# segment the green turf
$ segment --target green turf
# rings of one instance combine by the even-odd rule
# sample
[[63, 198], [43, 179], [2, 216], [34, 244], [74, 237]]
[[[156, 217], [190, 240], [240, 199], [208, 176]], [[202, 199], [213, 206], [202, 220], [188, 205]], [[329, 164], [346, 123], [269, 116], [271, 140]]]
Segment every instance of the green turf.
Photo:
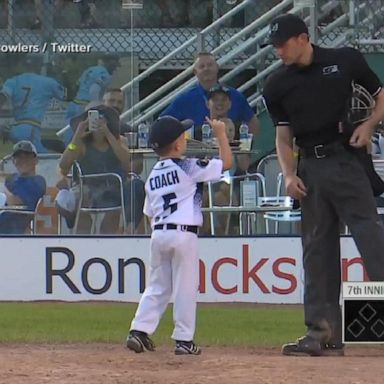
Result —
[[[109, 343], [119, 343], [123, 342], [127, 334], [131, 320], [136, 309], [137, 304], [107, 303], [0, 303], [0, 342], [41, 343], [71, 343], [75, 342], [84, 343], [98, 342]], [[303, 316], [302, 309], [297, 306], [254, 306], [247, 304], [199, 304], [198, 309], [196, 340], [203, 345], [211, 345], [224, 346], [228, 345], [247, 346], [277, 346], [287, 341], [293, 340], [303, 333]], [[172, 330], [172, 308], [169, 308], [162, 320], [158, 329], [153, 338], [158, 345], [169, 344]]]

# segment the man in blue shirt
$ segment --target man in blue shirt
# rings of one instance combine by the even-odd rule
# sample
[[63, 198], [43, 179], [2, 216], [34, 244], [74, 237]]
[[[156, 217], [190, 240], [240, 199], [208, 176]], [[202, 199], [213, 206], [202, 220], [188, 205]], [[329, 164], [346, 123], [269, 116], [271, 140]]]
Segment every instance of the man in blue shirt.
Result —
[[[120, 65], [118, 55], [108, 54], [102, 57], [98, 65], [87, 68], [82, 74], [78, 82], [79, 86], [78, 91], [73, 101], [69, 103], [66, 113], [66, 123], [69, 124], [70, 120], [74, 117], [81, 114], [84, 110], [85, 106], [92, 101], [97, 101], [101, 100], [112, 79], [112, 75], [116, 68]], [[70, 142], [73, 135], [73, 130], [67, 130], [64, 134], [64, 141], [67, 146]]]
[[[189, 119], [193, 119], [195, 128], [194, 139], [201, 139], [201, 125], [205, 122], [205, 118], [210, 116], [208, 105], [208, 94], [210, 89], [218, 84], [218, 76], [219, 68], [214, 56], [210, 53], [206, 52], [200, 52], [197, 57], [194, 64], [194, 73], [198, 81], [197, 83], [176, 97], [173, 101], [159, 116], [170, 115], [180, 120]], [[228, 117], [232, 120], [237, 128], [235, 138], [238, 139], [238, 127], [242, 122], [246, 122], [249, 127], [249, 132], [255, 136], [258, 132], [259, 126], [258, 120], [243, 94], [234, 88], [228, 86], [231, 103], [231, 107], [228, 113]]]
[[12, 107], [15, 120], [15, 124], [12, 128], [10, 134], [10, 138], [13, 142], [17, 142], [21, 140], [29, 140], [34, 144], [38, 152], [48, 152], [41, 142], [41, 123], [53, 97], [62, 101], [65, 97], [65, 88], [58, 82], [55, 79], [45, 76], [39, 74], [40, 68], [40, 63], [38, 58], [28, 58], [26, 63], [28, 72], [13, 77], [7, 80], [4, 84], [0, 94], [0, 108], [8, 99]]
[[[34, 145], [29, 141], [24, 140], [15, 144], [12, 155], [14, 164], [17, 170], [15, 173], [8, 175], [4, 183], [6, 199], [6, 204], [14, 206], [21, 205], [26, 206], [26, 210], [34, 211], [40, 198], [42, 198], [46, 192], [46, 180], [41, 176], [36, 174], [36, 166], [38, 161], [37, 156], [37, 151]], [[25, 234], [31, 220], [31, 216], [3, 211], [0, 215], [0, 234]]]

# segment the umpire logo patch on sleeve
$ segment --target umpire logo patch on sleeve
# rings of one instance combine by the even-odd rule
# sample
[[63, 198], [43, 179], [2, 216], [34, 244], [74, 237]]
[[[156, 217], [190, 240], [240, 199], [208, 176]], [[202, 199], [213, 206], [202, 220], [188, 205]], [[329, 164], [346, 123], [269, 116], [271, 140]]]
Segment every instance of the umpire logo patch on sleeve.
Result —
[[207, 166], [209, 164], [209, 160], [207, 159], [200, 159], [198, 160], [197, 160], [196, 164], [201, 167], [203, 168]]

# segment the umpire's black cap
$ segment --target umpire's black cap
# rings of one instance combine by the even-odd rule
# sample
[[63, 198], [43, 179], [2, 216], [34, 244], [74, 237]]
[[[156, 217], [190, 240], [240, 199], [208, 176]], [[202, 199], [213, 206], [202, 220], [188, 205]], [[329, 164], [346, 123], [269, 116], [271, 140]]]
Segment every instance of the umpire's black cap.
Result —
[[279, 46], [283, 44], [292, 37], [298, 36], [303, 33], [309, 34], [308, 29], [304, 21], [299, 17], [293, 14], [285, 14], [275, 18], [271, 23], [270, 26], [268, 39], [266, 43], [262, 45], [263, 47], [267, 45]]
[[175, 141], [178, 137], [194, 125], [193, 121], [189, 119], [181, 121], [172, 116], [166, 115], [165, 116], [159, 117], [151, 126], [149, 138], [149, 144], [151, 148], [155, 150], [163, 148]]

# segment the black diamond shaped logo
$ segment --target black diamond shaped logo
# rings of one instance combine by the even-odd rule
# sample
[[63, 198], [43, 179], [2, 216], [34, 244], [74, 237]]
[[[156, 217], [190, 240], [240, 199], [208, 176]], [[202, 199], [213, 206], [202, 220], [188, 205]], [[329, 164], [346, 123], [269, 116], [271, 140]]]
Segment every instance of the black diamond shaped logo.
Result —
[[375, 316], [377, 312], [371, 305], [367, 303], [360, 309], [359, 313], [362, 318], [367, 322], [368, 322]]
[[365, 329], [364, 325], [357, 319], [354, 319], [351, 323], [347, 328], [348, 331], [356, 338], [358, 338]]
[[384, 322], [380, 319], [378, 319], [371, 327], [371, 331], [379, 338], [381, 338], [384, 334]]

